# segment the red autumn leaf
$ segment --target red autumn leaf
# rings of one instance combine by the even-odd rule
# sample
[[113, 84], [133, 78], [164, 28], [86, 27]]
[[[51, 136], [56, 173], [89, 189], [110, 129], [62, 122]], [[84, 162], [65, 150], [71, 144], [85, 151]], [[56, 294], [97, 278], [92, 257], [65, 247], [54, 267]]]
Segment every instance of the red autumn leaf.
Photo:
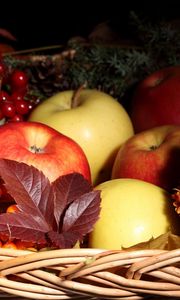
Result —
[[98, 218], [100, 210], [100, 191], [93, 191], [84, 194], [77, 198], [68, 206], [63, 215], [62, 223], [62, 227], [61, 234], [57, 236], [52, 232], [48, 232], [48, 237], [52, 240], [54, 245], [58, 247], [61, 245], [62, 241], [64, 242], [63, 248], [69, 248], [73, 246], [77, 241], [77, 240], [81, 240], [84, 235], [90, 232], [92, 228], [92, 224], [96, 222]]
[[63, 220], [63, 224], [62, 231], [65, 232], [78, 232], [78, 234], [83, 234], [86, 232], [88, 233], [91, 229], [91, 224], [96, 222], [98, 217], [100, 204], [100, 192], [98, 191], [93, 191], [83, 195], [77, 199], [73, 202], [71, 204], [67, 209], [64, 216]]
[[35, 216], [34, 216], [24, 212], [19, 212], [15, 213], [8, 213], [10, 214], [5, 213], [0, 215], [0, 232], [4, 234], [10, 238], [11, 239], [15, 238], [20, 239], [24, 241], [30, 241], [34, 242], [38, 244], [44, 244], [47, 242], [45, 234], [49, 229], [46, 222], [42, 219], [37, 218], [36, 214]]
[[41, 219], [45, 218], [46, 221], [51, 227], [54, 223], [54, 200], [53, 196], [52, 187], [47, 177], [40, 171], [32, 166], [28, 166], [27, 164], [5, 159], [0, 159], [0, 176], [5, 181], [6, 188], [9, 193], [15, 200], [18, 205], [20, 210], [29, 214], [33, 216], [36, 215]]
[[47, 238], [51, 241], [51, 245], [53, 245], [53, 247], [58, 248], [62, 248], [60, 249], [66, 248], [70, 248], [65, 246], [67, 245], [65, 244], [72, 245], [74, 244], [70, 241], [68, 241], [68, 244], [66, 240], [65, 242], [65, 240], [66, 236], [65, 238], [64, 235], [58, 232], [53, 231], [49, 231], [47, 235]]
[[66, 207], [72, 202], [79, 198], [82, 195], [91, 191], [92, 191], [92, 187], [88, 181], [84, 180], [83, 181], [83, 176], [81, 174], [73, 173], [71, 174], [67, 174], [66, 176], [62, 176], [60, 181], [58, 178], [54, 183], [53, 185], [54, 191], [54, 199], [55, 197], [54, 206], [54, 212], [57, 224], [59, 222], [60, 218], [60, 217], [63, 213], [65, 208]]
[[86, 234], [92, 229], [93, 225], [98, 218], [100, 209], [100, 191], [93, 191], [92, 187], [82, 175], [75, 173], [59, 177], [55, 182], [51, 183], [49, 181], [42, 172], [32, 166], [10, 160], [0, 159], [0, 176], [3, 180], [7, 190], [16, 202], [21, 212], [8, 213], [0, 215], [0, 231], [8, 234], [13, 240], [14, 238], [37, 243], [46, 243], [47, 246], [63, 248], [71, 247]]

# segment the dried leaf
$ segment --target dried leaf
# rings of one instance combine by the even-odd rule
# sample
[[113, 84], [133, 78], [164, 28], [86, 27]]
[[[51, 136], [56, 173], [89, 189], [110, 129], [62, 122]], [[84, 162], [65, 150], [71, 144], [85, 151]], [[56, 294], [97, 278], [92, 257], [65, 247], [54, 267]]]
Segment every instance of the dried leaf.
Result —
[[180, 236], [170, 233], [172, 232], [168, 232], [166, 233], [161, 235], [156, 238], [152, 238], [149, 240], [145, 242], [139, 243], [130, 247], [126, 248], [122, 248], [125, 250], [135, 250], [152, 249], [171, 250], [180, 248]]
[[176, 234], [169, 233], [168, 236], [168, 246], [167, 250], [171, 250], [180, 248], [180, 236], [178, 235], [174, 235]]

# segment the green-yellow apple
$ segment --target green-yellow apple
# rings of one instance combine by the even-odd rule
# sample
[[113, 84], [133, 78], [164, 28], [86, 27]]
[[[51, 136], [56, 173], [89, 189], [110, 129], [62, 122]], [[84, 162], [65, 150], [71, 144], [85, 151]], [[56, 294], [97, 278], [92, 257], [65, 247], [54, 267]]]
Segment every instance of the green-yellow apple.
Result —
[[124, 247], [129, 247], [141, 242], [147, 241], [171, 230], [174, 233], [178, 234], [180, 229], [180, 221], [175, 211], [169, 194], [163, 189], [150, 183], [144, 181], [133, 179], [116, 179], [107, 181], [96, 186], [96, 189], [101, 190], [101, 207], [100, 216], [97, 222], [95, 223], [94, 228], [89, 237], [89, 247], [107, 249], [121, 249]]
[[135, 90], [130, 106], [130, 113], [131, 117], [134, 127], [136, 133], [145, 130], [155, 127], [169, 124], [180, 125], [180, 65], [176, 65], [178, 66], [173, 66], [164, 68], [156, 71], [149, 75], [140, 82]]
[[48, 177], [50, 181], [54, 181], [58, 177], [69, 173], [76, 172], [82, 174], [85, 178], [91, 182], [90, 169], [87, 159], [82, 149], [75, 141], [46, 125], [34, 122], [12, 122], [4, 125], [0, 126], [0, 158], [3, 158], [23, 162], [29, 165], [32, 165], [40, 170]]
[[[78, 97], [73, 97], [75, 91], [66, 91], [55, 94], [54, 96], [44, 101], [33, 110], [29, 118], [29, 121], [37, 121], [48, 125], [75, 140], [83, 149], [89, 162], [92, 177], [92, 181], [94, 185], [110, 178], [112, 166], [115, 156], [121, 144], [134, 134], [132, 123], [128, 114], [121, 104], [114, 98], [107, 94], [97, 90], [85, 89], [80, 92]], [[73, 99], [76, 99], [76, 104], [74, 103]]]
[[133, 178], [143, 180], [152, 183], [161, 187], [171, 192], [172, 188], [176, 187], [179, 183], [180, 157], [180, 126], [170, 125], [164, 126], [156, 127], [136, 134], [125, 142], [120, 148], [115, 159], [112, 170], [112, 179], [119, 178]]

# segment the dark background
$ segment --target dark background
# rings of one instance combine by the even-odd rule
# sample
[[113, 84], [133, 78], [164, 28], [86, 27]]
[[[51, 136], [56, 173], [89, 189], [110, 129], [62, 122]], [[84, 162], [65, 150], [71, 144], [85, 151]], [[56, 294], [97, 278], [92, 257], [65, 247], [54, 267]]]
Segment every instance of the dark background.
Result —
[[64, 2], [60, 1], [55, 2], [49, 1], [46, 3], [35, 1], [25, 1], [21, 3], [17, 1], [14, 3], [1, 3], [0, 27], [9, 30], [12, 34], [16, 36], [17, 40], [14, 44], [17, 49], [27, 49], [51, 45], [64, 44], [73, 36], [82, 36], [86, 38], [93, 30], [97, 24], [107, 21], [114, 30], [128, 36], [128, 29], [129, 15], [130, 11], [134, 11], [140, 16], [149, 18], [153, 21], [160, 19], [180, 19], [179, 7], [179, 1], [147, 1], [133, 1], [131, 2], [126, 0], [122, 1], [117, 0], [115, 5], [111, 0], [106, 4], [101, 4], [97, 5], [98, 1], [95, 3], [88, 1], [82, 3], [75, 1]]

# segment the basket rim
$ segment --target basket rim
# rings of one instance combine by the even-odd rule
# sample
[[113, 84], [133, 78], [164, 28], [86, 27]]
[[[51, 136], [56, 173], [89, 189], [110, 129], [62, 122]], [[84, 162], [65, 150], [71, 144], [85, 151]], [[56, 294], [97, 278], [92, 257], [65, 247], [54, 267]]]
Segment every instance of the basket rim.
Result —
[[[14, 295], [30, 299], [102, 299], [102, 294], [104, 299], [144, 299], [151, 296], [154, 297], [170, 297], [175, 298], [180, 297], [180, 249], [170, 250], [147, 249], [143, 250], [113, 250], [86, 248], [57, 249], [53, 250], [34, 252], [27, 250], [22, 250], [6, 249], [0, 248], [0, 292], [9, 295]], [[14, 281], [8, 277], [13, 275], [21, 279], [21, 282]], [[114, 272], [114, 270], [125, 270], [125, 274]]]

